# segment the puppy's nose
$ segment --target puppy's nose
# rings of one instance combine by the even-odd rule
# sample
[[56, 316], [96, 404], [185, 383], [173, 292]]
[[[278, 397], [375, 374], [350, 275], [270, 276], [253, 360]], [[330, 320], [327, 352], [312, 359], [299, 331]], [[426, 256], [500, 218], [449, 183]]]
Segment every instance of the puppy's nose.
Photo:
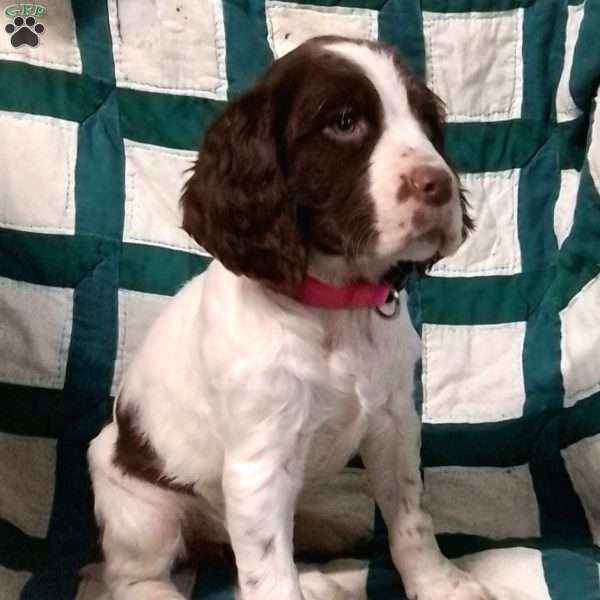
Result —
[[450, 175], [444, 170], [440, 168], [425, 165], [414, 168], [409, 174], [408, 177], [410, 184], [418, 198], [426, 204], [433, 206], [441, 206], [450, 201], [451, 197], [451, 187], [452, 181]]

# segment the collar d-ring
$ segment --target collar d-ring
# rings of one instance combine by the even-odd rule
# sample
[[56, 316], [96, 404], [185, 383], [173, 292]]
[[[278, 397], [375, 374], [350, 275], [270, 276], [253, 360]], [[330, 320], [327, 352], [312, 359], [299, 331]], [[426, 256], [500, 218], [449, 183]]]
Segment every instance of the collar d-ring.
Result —
[[[389, 320], [393, 319], [397, 317], [400, 311], [400, 295], [399, 290], [392, 290], [388, 299], [384, 305], [375, 307], [376, 313], [381, 317]], [[386, 307], [390, 307], [391, 304], [391, 311], [383, 310], [385, 306]]]

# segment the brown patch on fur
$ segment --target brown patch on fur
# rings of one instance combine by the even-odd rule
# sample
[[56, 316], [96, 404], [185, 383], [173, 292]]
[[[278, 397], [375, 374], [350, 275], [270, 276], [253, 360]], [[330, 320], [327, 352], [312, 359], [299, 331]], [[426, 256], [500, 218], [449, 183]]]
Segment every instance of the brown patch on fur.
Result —
[[113, 459], [113, 464], [118, 467], [126, 474], [156, 485], [164, 489], [180, 493], [193, 495], [193, 486], [181, 484], [172, 481], [164, 472], [164, 461], [159, 457], [149, 441], [141, 432], [136, 423], [136, 412], [130, 407], [124, 406], [117, 402], [116, 419], [118, 432]]
[[[369, 192], [368, 170], [372, 152], [381, 135], [383, 124], [383, 110], [379, 96], [372, 83], [357, 65], [318, 46], [312, 64], [300, 64], [302, 85], [294, 90], [286, 139], [285, 160], [288, 186], [293, 204], [297, 206], [300, 226], [308, 243], [322, 252], [352, 257], [374, 245], [376, 236], [374, 207]], [[330, 132], [337, 117], [344, 108], [350, 108], [363, 133], [347, 140]]]

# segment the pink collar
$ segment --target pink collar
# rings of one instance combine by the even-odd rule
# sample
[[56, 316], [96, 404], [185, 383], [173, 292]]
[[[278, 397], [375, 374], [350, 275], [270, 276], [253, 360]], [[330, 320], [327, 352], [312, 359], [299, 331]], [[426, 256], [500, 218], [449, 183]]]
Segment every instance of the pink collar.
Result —
[[309, 306], [328, 309], [337, 309], [371, 307], [379, 307], [385, 304], [392, 290], [391, 286], [386, 283], [376, 283], [361, 281], [338, 287], [328, 284], [307, 274], [303, 281], [298, 285], [293, 296], [298, 302]]

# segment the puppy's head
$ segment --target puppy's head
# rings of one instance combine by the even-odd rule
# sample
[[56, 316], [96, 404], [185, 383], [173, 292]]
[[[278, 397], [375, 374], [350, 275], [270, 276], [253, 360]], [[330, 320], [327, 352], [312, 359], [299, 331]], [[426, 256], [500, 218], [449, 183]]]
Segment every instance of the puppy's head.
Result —
[[182, 195], [185, 230], [229, 269], [284, 291], [293, 289], [314, 261], [340, 277], [380, 278], [397, 262], [424, 262], [456, 251], [470, 226], [458, 179], [442, 154], [442, 103], [424, 86], [390, 50], [378, 44], [328, 37], [310, 40], [274, 63], [251, 90], [230, 104], [207, 131], [192, 175]]

